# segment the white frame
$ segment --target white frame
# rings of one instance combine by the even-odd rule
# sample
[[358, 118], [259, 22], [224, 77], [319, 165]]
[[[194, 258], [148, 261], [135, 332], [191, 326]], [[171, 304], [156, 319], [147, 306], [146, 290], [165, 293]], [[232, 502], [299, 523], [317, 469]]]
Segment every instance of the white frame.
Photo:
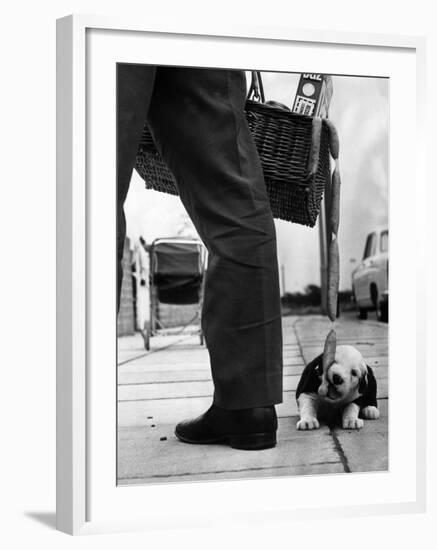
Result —
[[[417, 77], [417, 181], [425, 181], [424, 162], [424, 108], [421, 96], [425, 79], [425, 40], [419, 37], [346, 33], [245, 26], [222, 28], [198, 26], [194, 23], [182, 29], [170, 23], [165, 26], [117, 18], [75, 15], [57, 20], [57, 304], [57, 528], [73, 535], [108, 529], [109, 525], [94, 525], [86, 520], [87, 496], [87, 342], [86, 333], [87, 303], [86, 214], [87, 210], [86, 189], [85, 139], [86, 123], [86, 56], [85, 37], [87, 29], [101, 29], [135, 31], [183, 35], [187, 34], [246, 39], [261, 39], [328, 44], [356, 45], [414, 49], [416, 55]], [[417, 429], [416, 500], [411, 502], [377, 506], [372, 509], [374, 513], [418, 512], [425, 510], [426, 494], [425, 426], [423, 422]], [[424, 315], [417, 315], [422, 321], [416, 324], [417, 340], [421, 342], [417, 347], [417, 365], [425, 366]], [[426, 418], [425, 376], [423, 371], [417, 386], [417, 418]], [[116, 522], [111, 521], [111, 529], [144, 528], [143, 522]], [[368, 506], [358, 509], [338, 508], [335, 513], [360, 515], [369, 513]], [[326, 510], [319, 513], [300, 511], [294, 513], [294, 518], [327, 516]], [[425, 296], [422, 284], [417, 289], [418, 296]]]

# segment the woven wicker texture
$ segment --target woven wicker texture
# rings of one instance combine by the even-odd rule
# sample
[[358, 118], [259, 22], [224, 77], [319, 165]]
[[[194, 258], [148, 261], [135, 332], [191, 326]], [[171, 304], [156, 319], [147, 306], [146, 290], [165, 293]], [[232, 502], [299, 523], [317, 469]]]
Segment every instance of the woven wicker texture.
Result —
[[[310, 175], [309, 165], [312, 147], [313, 125], [313, 118], [292, 113], [284, 109], [267, 105], [247, 99], [245, 112], [261, 161], [273, 216], [277, 218], [313, 227], [317, 219], [325, 185], [330, 179], [329, 131], [327, 125], [323, 122], [320, 135], [320, 146], [314, 149], [319, 151], [315, 173]], [[140, 176], [145, 180], [146, 188], [175, 195], [178, 194], [174, 179], [157, 150], [147, 126], [143, 130], [135, 167]]]

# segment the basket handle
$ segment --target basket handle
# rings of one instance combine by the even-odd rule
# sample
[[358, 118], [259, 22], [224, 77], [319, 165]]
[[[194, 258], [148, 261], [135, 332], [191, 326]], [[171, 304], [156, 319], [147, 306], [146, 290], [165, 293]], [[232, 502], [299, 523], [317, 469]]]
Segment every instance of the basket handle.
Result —
[[265, 103], [265, 98], [263, 84], [260, 71], [251, 71], [251, 84], [247, 95], [247, 99], [251, 99], [261, 103]]

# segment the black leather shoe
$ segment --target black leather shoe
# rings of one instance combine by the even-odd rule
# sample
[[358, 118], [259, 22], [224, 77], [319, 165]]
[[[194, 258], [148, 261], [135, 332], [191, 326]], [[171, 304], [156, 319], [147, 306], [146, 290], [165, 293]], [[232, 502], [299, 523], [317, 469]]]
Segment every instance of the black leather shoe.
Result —
[[183, 442], [195, 444], [225, 443], [236, 449], [255, 450], [270, 448], [276, 445], [277, 418], [275, 407], [271, 406], [248, 409], [234, 410], [227, 410], [213, 405], [204, 414], [195, 419], [181, 422], [176, 426], [175, 435]]

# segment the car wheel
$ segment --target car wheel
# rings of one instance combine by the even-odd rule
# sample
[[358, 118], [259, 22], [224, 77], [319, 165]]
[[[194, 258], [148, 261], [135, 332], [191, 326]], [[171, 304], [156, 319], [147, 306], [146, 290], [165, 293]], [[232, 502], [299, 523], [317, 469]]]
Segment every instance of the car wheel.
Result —
[[370, 287], [370, 296], [373, 306], [374, 310], [378, 312], [378, 290], [375, 284], [373, 282]]
[[359, 308], [358, 313], [358, 318], [362, 320], [366, 320], [368, 317], [368, 313], [367, 309], [361, 308]]
[[352, 286], [352, 299], [356, 306], [358, 311], [358, 318], [362, 320], [366, 320], [367, 318], [367, 309], [363, 308], [360, 308], [358, 305], [356, 295], [354, 286]]

